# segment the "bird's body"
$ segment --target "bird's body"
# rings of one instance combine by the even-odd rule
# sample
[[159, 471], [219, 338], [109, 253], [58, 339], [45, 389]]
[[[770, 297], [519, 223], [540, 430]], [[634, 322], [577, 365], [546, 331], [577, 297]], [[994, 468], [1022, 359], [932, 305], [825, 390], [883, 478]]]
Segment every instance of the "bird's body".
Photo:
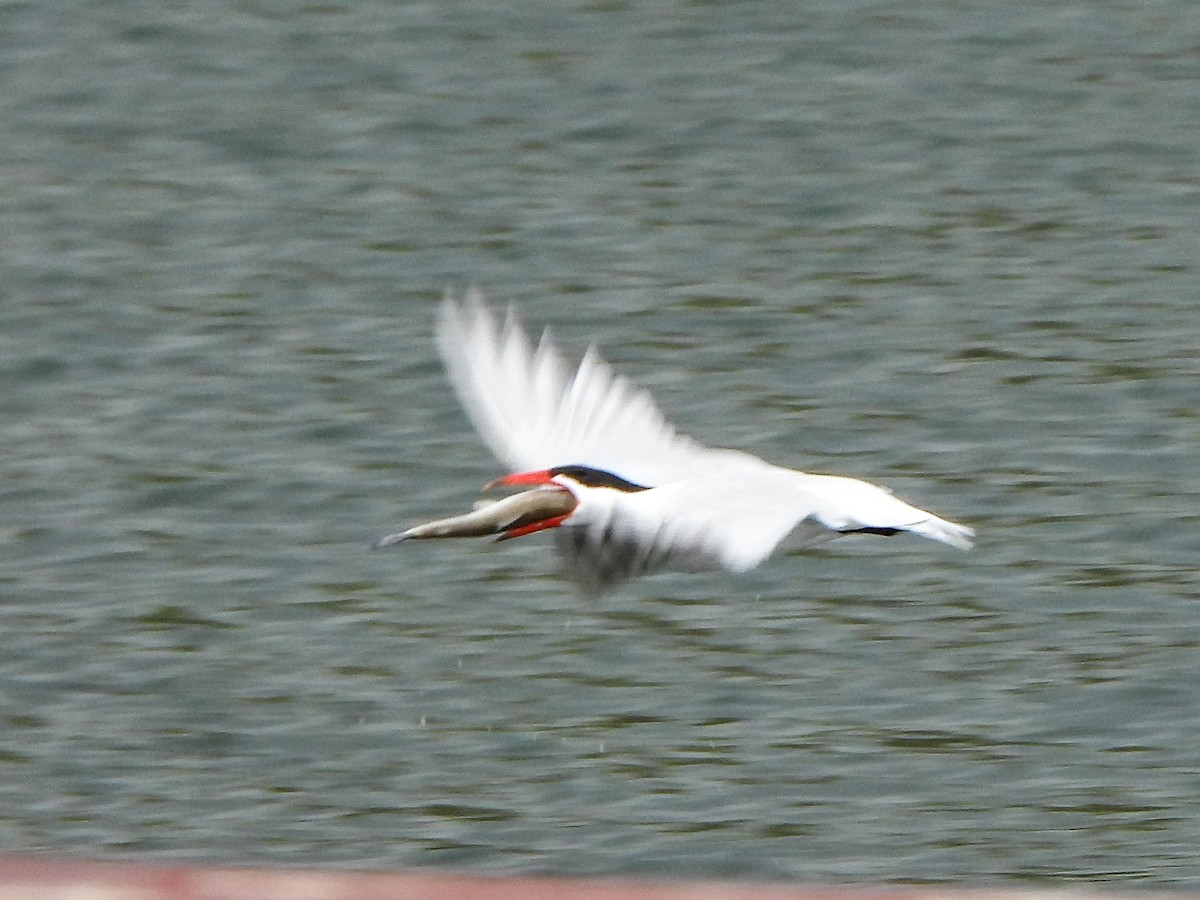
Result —
[[572, 372], [547, 335], [533, 346], [511, 312], [502, 324], [495, 319], [476, 290], [460, 300], [449, 294], [443, 302], [437, 343], [459, 397], [487, 446], [514, 473], [494, 484], [533, 485], [569, 491], [575, 507], [501, 533], [506, 538], [554, 527], [567, 570], [587, 592], [602, 592], [629, 577], [661, 569], [690, 570], [722, 568], [740, 573], [761, 564], [789, 535], [801, 547], [849, 533], [891, 534], [906, 531], [962, 548], [969, 547], [973, 531], [903, 502], [881, 487], [852, 478], [812, 474], [776, 466], [744, 452], [709, 448], [673, 431], [648, 394], [614, 373], [592, 347]]

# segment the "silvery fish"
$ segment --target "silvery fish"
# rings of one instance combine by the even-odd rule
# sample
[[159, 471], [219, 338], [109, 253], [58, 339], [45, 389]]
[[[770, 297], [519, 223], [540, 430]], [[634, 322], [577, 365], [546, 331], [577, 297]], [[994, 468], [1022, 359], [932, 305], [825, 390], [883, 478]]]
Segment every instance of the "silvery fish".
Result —
[[458, 537], [474, 537], [499, 534], [501, 540], [517, 536], [516, 532], [528, 526], [566, 515], [574, 509], [576, 502], [571, 493], [565, 490], [539, 488], [522, 492], [494, 502], [485, 502], [469, 513], [425, 523], [379, 539], [374, 545], [376, 549], [411, 539]]

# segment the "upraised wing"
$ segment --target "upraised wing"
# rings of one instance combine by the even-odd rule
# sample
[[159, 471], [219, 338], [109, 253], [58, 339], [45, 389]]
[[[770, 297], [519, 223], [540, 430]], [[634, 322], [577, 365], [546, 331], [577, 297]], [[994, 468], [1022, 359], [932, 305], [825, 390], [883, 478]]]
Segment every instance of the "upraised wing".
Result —
[[704, 468], [712, 457], [723, 455], [675, 432], [663, 417], [649, 394], [615, 373], [592, 346], [574, 371], [570, 370], [547, 332], [534, 348], [511, 308], [501, 323], [484, 304], [481, 292], [472, 288], [462, 300], [448, 293], [442, 304], [437, 342], [452, 382], [469, 417], [493, 454], [513, 472], [575, 463], [611, 472], [644, 486], [655, 486]]

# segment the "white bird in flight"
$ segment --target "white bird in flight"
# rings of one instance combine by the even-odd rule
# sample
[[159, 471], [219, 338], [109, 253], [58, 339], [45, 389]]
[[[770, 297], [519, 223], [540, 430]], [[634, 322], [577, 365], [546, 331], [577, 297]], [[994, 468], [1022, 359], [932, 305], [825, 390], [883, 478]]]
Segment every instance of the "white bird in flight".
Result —
[[459, 398], [484, 442], [511, 473], [487, 485], [534, 488], [467, 515], [418, 526], [380, 539], [378, 547], [413, 538], [498, 534], [501, 540], [554, 528], [566, 570], [585, 593], [599, 594], [634, 576], [662, 569], [692, 571], [719, 568], [741, 573], [761, 564], [787, 537], [802, 548], [846, 534], [892, 535], [906, 531], [963, 549], [970, 548], [974, 530], [905, 503], [881, 487], [853, 478], [808, 473], [776, 466], [741, 451], [710, 448], [676, 432], [665, 420], [648, 393], [612, 371], [593, 345], [573, 372], [546, 333], [534, 347], [511, 309], [502, 323], [488, 309], [479, 290], [471, 289], [462, 300], [448, 293], [442, 302], [437, 344]]

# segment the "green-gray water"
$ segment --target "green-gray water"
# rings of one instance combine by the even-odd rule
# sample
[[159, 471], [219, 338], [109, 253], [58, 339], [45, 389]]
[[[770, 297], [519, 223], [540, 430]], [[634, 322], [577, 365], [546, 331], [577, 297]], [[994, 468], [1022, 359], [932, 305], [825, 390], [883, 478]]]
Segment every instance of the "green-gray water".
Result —
[[[176, 4], [57, 1], [0, 5], [0, 422], [0, 850], [338, 865], [835, 880], [1124, 879], [1200, 886], [1200, 536], [1200, 330], [1196, 271], [1200, 250], [1200, 6], [1190, 3], [739, 2]], [[466, 508], [498, 469], [471, 432], [442, 375], [430, 340], [440, 291], [475, 280], [577, 351], [595, 339], [621, 370], [647, 385], [681, 430], [788, 465], [866, 477], [981, 533], [968, 555], [914, 539], [859, 539], [777, 559], [749, 576], [668, 576], [638, 581], [597, 605], [580, 602], [554, 574], [546, 540], [420, 544], [371, 554], [370, 540], [400, 526]]]

